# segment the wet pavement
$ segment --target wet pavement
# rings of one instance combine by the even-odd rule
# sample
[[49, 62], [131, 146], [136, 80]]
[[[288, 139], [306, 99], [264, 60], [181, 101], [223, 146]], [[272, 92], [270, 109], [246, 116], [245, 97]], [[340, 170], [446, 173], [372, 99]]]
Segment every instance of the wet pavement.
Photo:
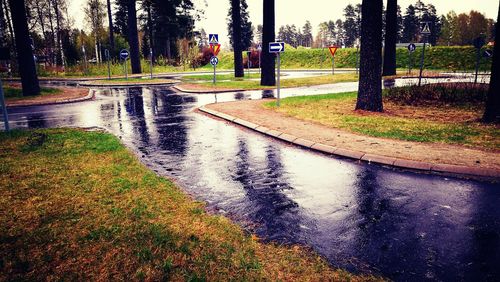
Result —
[[[500, 274], [500, 185], [496, 183], [470, 181], [402, 171], [335, 158], [289, 145], [208, 117], [193, 111], [198, 106], [214, 102], [272, 97], [274, 91], [255, 91], [204, 95], [178, 94], [167, 88], [147, 87], [142, 88], [96, 89], [96, 100], [75, 104], [10, 109], [11, 126], [19, 128], [62, 127], [66, 126], [103, 127], [117, 136], [148, 166], [160, 174], [172, 178], [189, 193], [208, 203], [208, 209], [228, 216], [264, 239], [287, 243], [299, 243], [308, 245], [325, 257], [334, 266], [357, 272], [368, 272], [381, 275], [399, 281], [433, 280], [444, 281], [498, 281]], [[350, 91], [356, 90], [356, 83], [337, 84], [333, 90], [327, 86], [284, 90], [284, 96]]]

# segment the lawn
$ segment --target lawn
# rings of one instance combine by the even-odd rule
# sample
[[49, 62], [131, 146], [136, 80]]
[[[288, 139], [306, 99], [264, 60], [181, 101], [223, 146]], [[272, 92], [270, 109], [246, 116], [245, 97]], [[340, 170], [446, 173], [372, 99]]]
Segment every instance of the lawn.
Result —
[[[213, 74], [205, 74], [201, 75], [191, 75], [183, 76], [182, 79], [188, 81], [212, 81], [213, 79]], [[217, 74], [216, 77], [217, 81], [224, 80], [231, 80], [235, 81], [248, 79], [248, 73], [249, 72], [245, 71], [245, 76], [242, 78], [236, 78], [234, 77], [234, 73], [224, 74]], [[250, 78], [253, 79], [260, 79], [261, 75], [260, 74], [255, 72], [255, 70], [251, 70], [253, 71], [250, 74]]]
[[370, 136], [412, 141], [454, 144], [486, 149], [500, 149], [500, 128], [496, 125], [485, 125], [478, 122], [483, 110], [483, 106], [460, 106], [448, 104], [438, 106], [428, 105], [422, 107], [402, 105], [391, 102], [384, 97], [385, 113], [373, 113], [361, 111], [354, 111], [357, 93], [330, 94], [317, 96], [295, 97], [283, 99], [280, 108], [277, 108], [275, 102], [267, 102], [264, 106], [292, 117], [315, 122], [328, 126]]
[[173, 80], [168, 79], [154, 78], [152, 79], [148, 77], [149, 78], [127, 78], [129, 79], [121, 78], [112, 78], [111, 80], [103, 79], [104, 80], [100, 80], [88, 81], [92, 84], [101, 85], [118, 84], [116, 85], [129, 84], [148, 84], [173, 83]]
[[[5, 86], [3, 88], [5, 97], [7, 100], [11, 100], [16, 99], [14, 100], [25, 99], [30, 99], [34, 97], [32, 96], [23, 96], [23, 93], [21, 88], [19, 87]], [[49, 88], [41, 87], [41, 91], [40, 96], [54, 95], [60, 94], [64, 91], [63, 90], [55, 88]]]
[[[332, 75], [315, 76], [300, 78], [294, 78], [286, 79], [284, 76], [281, 80], [281, 87], [286, 88], [300, 87], [345, 82], [353, 82], [358, 81], [358, 75], [353, 73], [344, 73], [340, 74]], [[246, 90], [259, 89], [275, 89], [275, 86], [269, 87], [260, 85], [260, 81], [252, 80], [234, 80], [232, 81], [226, 81], [217, 83], [215, 86], [211, 82], [207, 82], [199, 83], [197, 85], [205, 87], [208, 89], [242, 89]]]
[[331, 269], [323, 259], [300, 247], [266, 244], [244, 231], [224, 217], [207, 214], [203, 203], [195, 201], [185, 194], [170, 181], [158, 176], [143, 165], [112, 135], [99, 132], [87, 132], [75, 129], [50, 129], [52, 130], [18, 131], [0, 134], [0, 243], [0, 281], [27, 280], [141, 280], [229, 281], [283, 280], [292, 281], [349, 280], [357, 281], [376, 280], [372, 277], [354, 276], [346, 272]]

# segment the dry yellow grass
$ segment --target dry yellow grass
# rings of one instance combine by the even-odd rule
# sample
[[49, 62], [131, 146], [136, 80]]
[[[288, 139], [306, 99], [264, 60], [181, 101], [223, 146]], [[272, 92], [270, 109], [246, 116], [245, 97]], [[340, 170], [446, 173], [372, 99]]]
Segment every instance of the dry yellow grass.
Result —
[[154, 281], [167, 279], [177, 281], [207, 280], [211, 281], [232, 280], [337, 281], [368, 281], [381, 280], [370, 276], [354, 276], [346, 272], [332, 269], [322, 258], [301, 247], [289, 247], [262, 243], [222, 216], [207, 214], [202, 203], [192, 200], [169, 181], [156, 175], [145, 167], [110, 134], [77, 130], [55, 129], [30, 132], [20, 131], [0, 135], [0, 245], [0, 280], [141, 280]]

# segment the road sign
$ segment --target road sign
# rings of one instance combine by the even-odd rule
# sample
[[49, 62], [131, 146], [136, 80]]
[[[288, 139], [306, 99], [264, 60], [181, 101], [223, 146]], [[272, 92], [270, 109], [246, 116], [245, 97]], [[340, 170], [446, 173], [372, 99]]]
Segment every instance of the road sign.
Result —
[[269, 53], [280, 53], [285, 51], [285, 43], [283, 42], [272, 42], [270, 43], [269, 44]]
[[211, 65], [216, 66], [218, 65], [219, 61], [218, 57], [214, 56], [210, 59], [210, 61]]
[[330, 54], [331, 52], [332, 57], [334, 57], [336, 52], [339, 47], [337, 46], [330, 46], [329, 48]]
[[209, 34], [209, 43], [212, 44], [218, 44], [219, 42], [219, 35], [217, 34]]
[[427, 35], [431, 34], [430, 23], [428, 22], [424, 22], [421, 29], [421, 33], [425, 35]]
[[259, 43], [257, 49], [258, 51], [262, 51], [262, 45], [263, 44]]
[[491, 58], [493, 55], [493, 51], [491, 50], [485, 50], [483, 54], [484, 57], [487, 58]]
[[411, 54], [412, 53], [415, 52], [416, 48], [416, 45], [412, 43], [408, 45], [407, 48]]
[[128, 50], [124, 49], [120, 51], [120, 57], [122, 60], [126, 60], [128, 59], [130, 54]]
[[221, 45], [216, 43], [217, 44], [210, 44], [210, 49], [214, 56], [217, 56], [219, 54], [221, 47]]

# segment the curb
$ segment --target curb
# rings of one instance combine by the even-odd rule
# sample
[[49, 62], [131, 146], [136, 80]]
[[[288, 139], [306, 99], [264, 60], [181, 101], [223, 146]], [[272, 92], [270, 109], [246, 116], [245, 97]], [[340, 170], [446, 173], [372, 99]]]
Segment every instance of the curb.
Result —
[[115, 87], [138, 87], [157, 86], [165, 86], [172, 85], [180, 82], [178, 81], [170, 81], [172, 82], [152, 83], [146, 83], [126, 84], [103, 84], [83, 83], [79, 83], [78, 82], [79, 86], [86, 87], [93, 87], [97, 88], [102, 87], [110, 88]]
[[217, 90], [190, 90], [182, 88], [182, 86], [177, 85], [173, 87], [176, 90], [184, 93], [195, 94], [216, 94], [221, 93], [240, 92], [245, 91], [247, 90], [239, 89], [229, 89], [223, 90], [225, 89]]
[[44, 106], [54, 105], [65, 104], [74, 103], [86, 101], [90, 100], [94, 98], [94, 92], [89, 89], [89, 93], [84, 97], [72, 99], [68, 99], [59, 101], [50, 102], [40, 103], [25, 105], [15, 105], [11, 106], [7, 105], [6, 108], [9, 109], [23, 108], [25, 107]]
[[500, 170], [494, 169], [470, 167], [464, 166], [445, 164], [439, 164], [401, 159], [392, 157], [384, 156], [346, 149], [338, 148], [298, 137], [262, 126], [210, 109], [203, 107], [199, 107], [200, 111], [247, 128], [271, 137], [302, 147], [327, 154], [370, 163], [374, 163], [402, 169], [408, 169], [426, 172], [441, 173], [456, 175], [462, 175], [500, 179]]

